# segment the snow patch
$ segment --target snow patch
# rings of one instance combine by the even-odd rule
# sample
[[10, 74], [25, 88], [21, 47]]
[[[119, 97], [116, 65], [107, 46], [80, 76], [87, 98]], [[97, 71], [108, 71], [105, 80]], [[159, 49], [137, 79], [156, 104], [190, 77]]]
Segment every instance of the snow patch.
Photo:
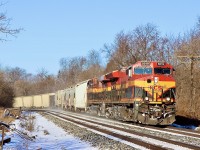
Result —
[[85, 150], [92, 149], [90, 150], [94, 150], [98, 149], [93, 147], [88, 143], [84, 142], [78, 139], [71, 135], [70, 135], [61, 128], [56, 125], [39, 114], [37, 113], [35, 113], [31, 114], [35, 116], [35, 130], [31, 132], [30, 132], [26, 130], [26, 131], [20, 126], [21, 120], [17, 120], [13, 122], [15, 125], [17, 130], [24, 132], [26, 132], [29, 137], [34, 137], [36, 138], [32, 141], [24, 138], [18, 134], [14, 132], [11, 132], [7, 133], [7, 136], [11, 137], [11, 142], [4, 145], [3, 148], [6, 149], [40, 149], [44, 150], [55, 149], [60, 150], [58, 149], [77, 150]]

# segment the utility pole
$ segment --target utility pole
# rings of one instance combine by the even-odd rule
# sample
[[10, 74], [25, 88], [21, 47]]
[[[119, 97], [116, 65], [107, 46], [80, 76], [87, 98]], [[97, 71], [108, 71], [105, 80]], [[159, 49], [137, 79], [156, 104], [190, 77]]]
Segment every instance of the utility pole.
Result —
[[193, 74], [194, 66], [194, 62], [200, 61], [200, 56], [196, 56], [193, 55], [189, 56], [177, 56], [177, 58], [181, 60], [182, 58], [182, 61], [186, 61], [181, 63], [190, 63], [190, 77], [191, 81], [190, 86], [190, 93], [191, 97], [190, 102], [190, 109], [191, 113], [196, 113], [192, 111], [196, 110], [194, 108], [194, 103], [193, 105], [194, 101], [195, 92], [194, 83], [194, 72]]

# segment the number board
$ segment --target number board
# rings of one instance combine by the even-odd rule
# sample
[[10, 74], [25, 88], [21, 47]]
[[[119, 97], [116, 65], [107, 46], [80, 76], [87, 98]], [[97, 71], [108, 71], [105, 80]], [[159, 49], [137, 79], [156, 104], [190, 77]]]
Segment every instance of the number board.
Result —
[[150, 62], [141, 62], [141, 65], [144, 66], [149, 66], [150, 64]]
[[165, 64], [165, 62], [157, 62], [157, 65], [160, 66], [164, 66]]

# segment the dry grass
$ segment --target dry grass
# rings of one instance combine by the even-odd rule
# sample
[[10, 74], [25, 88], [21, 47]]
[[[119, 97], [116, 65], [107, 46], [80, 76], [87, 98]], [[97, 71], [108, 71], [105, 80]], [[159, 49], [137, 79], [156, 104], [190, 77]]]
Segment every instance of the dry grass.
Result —
[[27, 114], [22, 116], [21, 119], [21, 121], [20, 126], [26, 130], [31, 132], [35, 130], [35, 116], [30, 112], [28, 113]]
[[5, 116], [7, 117], [2, 116], [4, 115], [5, 108], [0, 108], [0, 121], [7, 123], [7, 124], [12, 122], [17, 118], [15, 117], [20, 116], [21, 112], [19, 109], [11, 109], [13, 108], [9, 109], [11, 116]]

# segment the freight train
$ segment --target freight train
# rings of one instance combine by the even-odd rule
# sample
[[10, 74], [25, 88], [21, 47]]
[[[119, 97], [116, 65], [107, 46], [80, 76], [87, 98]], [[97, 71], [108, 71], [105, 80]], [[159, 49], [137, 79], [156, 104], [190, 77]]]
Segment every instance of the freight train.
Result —
[[154, 125], [167, 125], [172, 124], [175, 120], [175, 88], [174, 71], [173, 67], [169, 64], [165, 62], [156, 62], [140, 61], [130, 66], [122, 68], [118, 70], [113, 71], [102, 76], [98, 78], [93, 78], [79, 83], [71, 87], [67, 88], [63, 90], [60, 90], [55, 93], [55, 102], [51, 102], [57, 107], [62, 108], [67, 110], [78, 111], [83, 111], [88, 113], [92, 113], [97, 115], [120, 120], [138, 122], [143, 124]]

